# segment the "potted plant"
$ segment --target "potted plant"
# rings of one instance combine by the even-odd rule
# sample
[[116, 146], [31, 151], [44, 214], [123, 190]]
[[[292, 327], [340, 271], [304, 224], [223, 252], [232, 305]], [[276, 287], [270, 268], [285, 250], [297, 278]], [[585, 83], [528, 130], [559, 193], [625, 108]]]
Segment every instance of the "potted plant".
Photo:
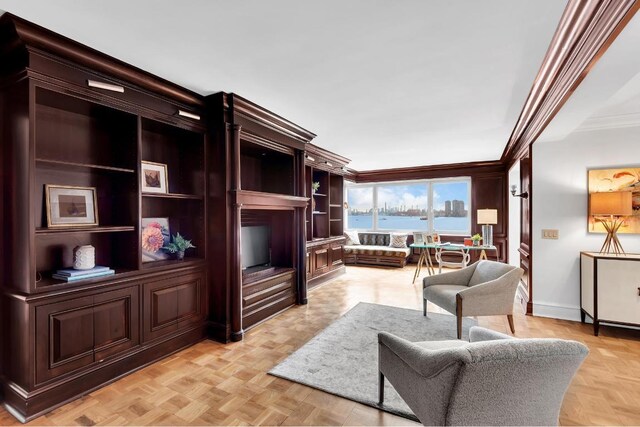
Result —
[[175, 254], [177, 259], [180, 260], [184, 259], [185, 250], [195, 247], [190, 240], [186, 240], [179, 232], [172, 236], [172, 242], [162, 248], [164, 250], [172, 254]]
[[320, 186], [320, 182], [313, 182], [312, 185], [312, 193], [314, 193], [315, 194], [318, 190]]
[[480, 234], [476, 234], [472, 236], [471, 239], [473, 243], [473, 246], [479, 246], [480, 244], [481, 239], [482, 241], [482, 237]]

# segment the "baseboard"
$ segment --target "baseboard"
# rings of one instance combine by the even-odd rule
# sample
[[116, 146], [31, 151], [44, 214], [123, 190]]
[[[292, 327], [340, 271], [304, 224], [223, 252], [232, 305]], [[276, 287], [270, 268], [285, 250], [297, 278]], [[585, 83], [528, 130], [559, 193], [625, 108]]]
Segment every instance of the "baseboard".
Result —
[[580, 321], [580, 307], [563, 306], [561, 305], [549, 303], [540, 303], [533, 301], [533, 315], [535, 316], [551, 318], [574, 321]]

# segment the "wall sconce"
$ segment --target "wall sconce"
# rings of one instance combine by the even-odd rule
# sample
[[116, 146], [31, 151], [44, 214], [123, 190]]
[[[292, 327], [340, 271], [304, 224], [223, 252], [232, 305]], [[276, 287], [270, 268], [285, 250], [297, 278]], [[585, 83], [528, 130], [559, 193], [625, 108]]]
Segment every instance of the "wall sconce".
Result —
[[526, 192], [526, 191], [519, 194], [516, 194], [517, 187], [516, 185], [512, 185], [511, 188], [511, 193], [513, 197], [520, 197], [526, 199], [528, 199], [528, 192]]

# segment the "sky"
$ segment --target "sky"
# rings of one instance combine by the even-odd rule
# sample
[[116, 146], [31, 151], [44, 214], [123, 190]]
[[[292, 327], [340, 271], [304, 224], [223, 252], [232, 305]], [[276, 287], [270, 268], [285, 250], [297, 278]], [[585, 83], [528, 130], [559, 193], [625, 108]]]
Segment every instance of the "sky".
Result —
[[[378, 185], [378, 205], [381, 209], [386, 203], [388, 208], [400, 206], [413, 207], [424, 209], [428, 207], [428, 186], [425, 182], [416, 184], [400, 185]], [[447, 200], [463, 200], [468, 205], [468, 182], [441, 182], [439, 183], [433, 183], [434, 199], [434, 209], [444, 209], [444, 202]], [[371, 209], [373, 201], [373, 187], [350, 187], [348, 190], [348, 199], [349, 207], [361, 210], [366, 210]]]

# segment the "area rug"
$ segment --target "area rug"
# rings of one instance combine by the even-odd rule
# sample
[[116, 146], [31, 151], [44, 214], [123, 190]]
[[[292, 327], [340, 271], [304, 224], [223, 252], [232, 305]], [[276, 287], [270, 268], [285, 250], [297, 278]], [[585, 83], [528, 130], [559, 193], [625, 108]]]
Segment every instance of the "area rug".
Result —
[[[383, 406], [378, 406], [378, 349], [377, 334], [381, 331], [386, 331], [413, 342], [435, 340], [456, 339], [456, 317], [451, 315], [429, 313], [429, 317], [424, 317], [420, 311], [367, 303], [360, 303], [271, 370], [269, 374], [296, 382], [379, 409], [417, 421], [415, 416], [389, 383], [385, 382], [385, 401]], [[473, 319], [465, 318], [463, 322], [463, 339], [468, 339], [469, 328], [477, 323]]]

